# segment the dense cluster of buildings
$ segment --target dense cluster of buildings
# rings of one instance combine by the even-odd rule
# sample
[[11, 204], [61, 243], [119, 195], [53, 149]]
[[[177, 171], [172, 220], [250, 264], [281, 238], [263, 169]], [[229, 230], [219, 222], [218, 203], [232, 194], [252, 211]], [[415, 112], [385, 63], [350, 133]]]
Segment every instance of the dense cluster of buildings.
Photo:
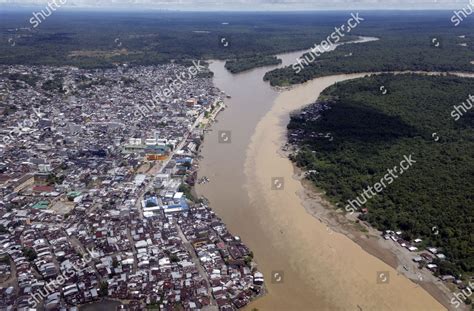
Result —
[[[206, 72], [200, 74], [201, 66], [189, 68], [174, 64], [164, 66], [87, 70], [70, 67], [53, 68], [48, 67], [4, 66], [0, 68], [0, 251], [0, 308], [7, 310], [46, 309], [50, 310], [71, 309], [106, 298], [116, 300], [137, 311], [149, 306], [171, 311], [177, 306], [186, 310], [234, 310], [242, 307], [264, 291], [263, 275], [256, 270], [252, 253], [239, 239], [228, 232], [225, 225], [214, 213], [203, 199], [192, 198], [190, 190], [197, 176], [197, 153], [202, 140], [205, 126], [222, 106], [222, 93], [214, 87]], [[197, 73], [188, 79], [176, 79], [185, 71]]]
[[[287, 137], [288, 143], [286, 144], [285, 149], [288, 149], [292, 146], [296, 146], [300, 145], [304, 142], [310, 140], [321, 140], [332, 141], [334, 138], [332, 133], [326, 132], [321, 132], [314, 130], [311, 128], [304, 129], [296, 128], [290, 128], [288, 132]], [[291, 122], [295, 124], [298, 123], [309, 123], [314, 122], [321, 118], [321, 115], [326, 111], [331, 109], [332, 101], [327, 101], [316, 104], [310, 105], [302, 109], [291, 114]]]

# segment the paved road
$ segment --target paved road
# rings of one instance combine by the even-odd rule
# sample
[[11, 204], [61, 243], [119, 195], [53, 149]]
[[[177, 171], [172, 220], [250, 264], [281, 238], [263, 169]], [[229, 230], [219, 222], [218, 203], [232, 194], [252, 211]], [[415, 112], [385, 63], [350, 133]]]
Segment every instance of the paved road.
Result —
[[[169, 157], [165, 160], [155, 164], [148, 172], [148, 176], [152, 175], [152, 178], [148, 181], [143, 189], [140, 193], [137, 200], [136, 205], [135, 205], [139, 212], [140, 219], [143, 219], [143, 209], [141, 203], [144, 197], [144, 194], [151, 189], [156, 179], [156, 175], [161, 174], [166, 166], [171, 160], [175, 154], [183, 148], [192, 132], [200, 123], [204, 117], [204, 113], [201, 113], [194, 123], [191, 129], [187, 134], [181, 141], [172, 153], [170, 153]], [[157, 166], [160, 169], [156, 170]]]
[[[210, 298], [211, 296], [211, 305], [215, 307], [216, 309], [214, 310], [217, 310], [217, 305], [211, 293], [210, 286], [210, 284], [208, 276], [205, 270], [201, 264], [199, 259], [193, 247], [189, 241], [187, 239], [178, 224], [175, 224], [180, 238], [183, 242], [183, 243], [187, 250], [190, 254], [192, 258], [193, 263], [195, 264], [198, 270], [200, 275], [203, 277], [206, 282], [208, 289], [208, 294]], [[211, 310], [213, 309], [209, 309], [207, 310]]]

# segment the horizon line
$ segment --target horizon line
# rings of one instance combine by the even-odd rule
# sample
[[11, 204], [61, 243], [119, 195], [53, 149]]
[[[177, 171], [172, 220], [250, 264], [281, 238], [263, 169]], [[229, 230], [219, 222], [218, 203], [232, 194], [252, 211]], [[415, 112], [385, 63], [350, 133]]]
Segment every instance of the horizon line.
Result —
[[[260, 13], [269, 12], [292, 13], [326, 12], [346, 12], [356, 10], [374, 12], [394, 12], [398, 11], [435, 12], [452, 11], [463, 9], [461, 8], [382, 8], [349, 8], [345, 9], [341, 8], [315, 8], [285, 9], [265, 9], [267, 8], [246, 10], [247, 9], [202, 9], [184, 8], [186, 9], [168, 8], [145, 7], [139, 8], [133, 7], [127, 8], [123, 7], [119, 8], [115, 7], [94, 7], [82, 6], [74, 7], [68, 6], [60, 9], [63, 11], [80, 11], [115, 12], [125, 12], [123, 11], [139, 13], [140, 12], [147, 13], [151, 10], [158, 12], [190, 12], [213, 13]], [[29, 5], [25, 6], [0, 3], [0, 8], [4, 9], [22, 11], [20, 10], [39, 9], [43, 8], [46, 6], [37, 5], [33, 6]]]

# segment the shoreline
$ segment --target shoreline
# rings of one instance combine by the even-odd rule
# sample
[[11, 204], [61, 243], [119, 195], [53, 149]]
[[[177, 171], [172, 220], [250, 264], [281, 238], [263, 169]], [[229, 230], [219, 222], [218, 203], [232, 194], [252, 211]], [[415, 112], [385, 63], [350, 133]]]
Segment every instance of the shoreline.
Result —
[[[293, 174], [292, 178], [300, 183], [302, 189], [298, 191], [297, 196], [306, 213], [326, 226], [326, 234], [331, 235], [338, 232], [348, 238], [369, 255], [374, 257], [396, 270], [397, 275], [401, 275], [410, 280], [414, 288], [420, 287], [434, 299], [448, 310], [454, 310], [450, 300], [453, 296], [453, 292], [447, 288], [445, 284], [426, 269], [418, 269], [406, 250], [391, 241], [387, 241], [382, 238], [382, 233], [366, 222], [356, 221], [358, 217], [347, 217], [342, 213], [337, 212], [333, 203], [326, 199], [322, 190], [317, 188], [309, 181], [304, 178], [304, 172], [289, 159], [289, 152], [284, 150], [287, 145], [286, 128], [287, 123], [283, 122], [279, 125], [284, 128], [284, 137], [277, 151], [278, 155], [291, 163]], [[346, 76], [345, 81], [371, 75], [392, 74], [449, 75], [474, 78], [474, 73], [460, 72], [437, 72], [415, 71], [404, 71], [402, 72], [383, 72], [342, 74], [336, 76]], [[256, 297], [244, 308], [248, 309], [269, 295], [269, 291], [267, 287], [264, 293]], [[285, 88], [271, 87], [278, 91], [278, 96], [296, 89], [302, 85], [293, 85]], [[218, 112], [209, 124], [204, 129], [212, 131], [212, 125], [217, 122]], [[276, 108], [275, 102], [264, 116], [262, 120]], [[461, 305], [457, 310], [463, 311], [470, 309], [465, 305]], [[326, 77], [318, 77], [303, 84], [307, 84]], [[308, 103], [295, 109], [297, 110], [312, 103]], [[197, 154], [201, 156], [202, 144]], [[259, 257], [255, 257], [253, 262], [257, 263]], [[197, 194], [194, 186], [192, 191]], [[213, 206], [211, 201], [208, 206]], [[405, 267], [409, 267], [408, 271]]]
[[[454, 76], [462, 78], [474, 78], [474, 72], [450, 71], [445, 72], [439, 71], [418, 71], [407, 70], [403, 71], [388, 71], [366, 72], [362, 72], [340, 73], [335, 73], [331, 75], [326, 75], [315, 77], [305, 82], [298, 84], [294, 84], [282, 86], [271, 86], [274, 90], [280, 93], [283, 92], [290, 91], [300, 86], [315, 80], [333, 76], [342, 75], [356, 75], [360, 74], [369, 75], [388, 75], [392, 74], [395, 75], [414, 74], [432, 76]], [[472, 63], [474, 64], [474, 60]]]
[[[353, 309], [378, 310], [445, 310], [446, 306], [433, 297], [437, 293], [425, 286], [421, 286], [410, 281], [398, 271], [396, 252], [387, 252], [387, 247], [375, 244], [379, 239], [362, 237], [357, 240], [357, 234], [336, 234], [344, 226], [334, 223], [330, 231], [323, 223], [324, 218], [331, 221], [332, 217], [313, 215], [307, 211], [316, 211], [305, 204], [305, 193], [311, 203], [317, 204], [323, 200], [321, 192], [307, 192], [298, 178], [292, 162], [278, 152], [286, 142], [286, 127], [291, 112], [313, 103], [322, 91], [335, 83], [371, 75], [377, 73], [344, 74], [318, 78], [279, 93], [272, 87], [275, 97], [269, 91], [262, 91], [255, 101], [247, 94], [241, 96], [233, 86], [237, 82], [244, 86], [253, 87], [258, 85], [264, 89], [261, 80], [262, 69], [231, 76], [216, 66], [218, 72], [216, 88], [233, 95], [229, 112], [218, 117], [221, 122], [218, 127], [224, 130], [234, 130], [241, 125], [235, 121], [236, 115], [242, 117], [254, 110], [252, 106], [265, 98], [271, 97], [264, 111], [260, 111], [255, 126], [251, 123], [252, 131], [246, 143], [240, 131], [235, 133], [233, 144], [220, 145], [212, 139], [217, 135], [206, 132], [206, 140], [210, 136], [212, 141], [204, 151], [205, 156], [209, 158], [199, 166], [200, 175], [207, 175], [216, 186], [207, 189], [196, 185], [198, 192], [210, 200], [210, 206], [217, 204], [216, 211], [227, 225], [240, 236], [255, 254], [254, 260], [265, 275], [267, 294], [252, 301], [245, 309], [278, 310], [298, 309], [303, 310], [349, 310]], [[234, 172], [228, 161], [220, 160], [236, 155], [239, 166], [240, 148], [244, 148], [243, 172]], [[285, 178], [285, 191], [270, 191], [270, 179], [276, 176]], [[390, 271], [390, 284], [382, 285], [376, 281], [376, 273]], [[270, 282], [270, 275], [280, 271], [285, 273], [285, 285]], [[328, 213], [332, 210], [324, 205], [320, 210]], [[251, 105], [238, 105], [241, 101]], [[241, 200], [242, 194], [249, 197]], [[236, 177], [228, 182], [228, 177]], [[235, 188], [228, 190], [232, 184]], [[240, 193], [238, 188], [245, 189]]]
[[[444, 284], [429, 271], [420, 269], [407, 271], [402, 267], [409, 265], [413, 267], [416, 266], [411, 259], [407, 260], [404, 248], [398, 246], [391, 241], [387, 241], [382, 238], [382, 233], [367, 223], [361, 221], [356, 223], [357, 216], [351, 219], [342, 213], [337, 212], [335, 206], [324, 197], [325, 195], [323, 191], [315, 186], [302, 175], [303, 172], [296, 164], [292, 163], [294, 170], [294, 179], [301, 183], [303, 190], [298, 194], [305, 209], [310, 216], [315, 218], [327, 227], [328, 234], [338, 233], [346, 236], [363, 249], [367, 253], [379, 259], [390, 266], [411, 281], [416, 287], [420, 286], [447, 309], [454, 307], [448, 302], [454, 295]], [[458, 308], [455, 310], [470, 310], [466, 307], [464, 308]], [[422, 279], [418, 279], [421, 275]]]
[[[292, 304], [301, 304], [307, 308], [317, 302], [316, 308], [321, 310], [361, 308], [365, 310], [443, 310], [450, 307], [445, 298], [440, 301], [435, 283], [431, 284], [427, 275], [421, 284], [412, 282], [419, 277], [415, 269], [409, 281], [403, 272], [403, 266], [398, 262], [397, 251], [381, 244], [377, 232], [367, 226], [363, 227], [369, 232], [361, 234], [360, 225], [354, 230], [348, 220], [338, 221], [333, 214], [337, 214], [320, 191], [316, 191], [301, 178], [302, 172], [295, 167], [284, 148], [287, 144], [287, 125], [291, 112], [311, 104], [324, 89], [336, 83], [363, 77], [374, 73], [361, 73], [352, 75], [340, 75], [315, 79], [288, 91], [280, 92], [269, 111], [260, 119], [247, 149], [246, 160], [247, 191], [253, 206], [263, 218], [259, 217], [265, 233], [271, 237], [282, 234], [272, 242], [286, 245], [284, 259], [290, 262], [291, 267], [287, 267], [295, 277], [306, 283], [305, 287], [309, 289], [318, 289], [318, 294], [322, 299], [314, 301], [297, 302]], [[269, 305], [278, 306], [278, 288], [270, 286], [270, 297], [251, 305], [263, 309]], [[284, 191], [269, 191], [268, 181], [277, 176], [284, 178]], [[390, 279], [388, 283], [382, 286], [376, 284], [375, 273], [388, 272]], [[334, 287], [338, 289], [338, 293], [333, 292]], [[341, 296], [346, 298], [340, 301]]]
[[[290, 153], [287, 148], [297, 147], [288, 143], [287, 131], [285, 127], [285, 138], [277, 152], [282, 157], [288, 160], [293, 168], [293, 178], [299, 182], [303, 189], [297, 193], [303, 207], [310, 216], [316, 219], [327, 227], [328, 234], [338, 233], [344, 235], [357, 244], [362, 250], [384, 262], [411, 281], [417, 286], [422, 288], [441, 304], [449, 310], [470, 310], [470, 306], [463, 304], [456, 309], [450, 302], [454, 296], [454, 292], [448, 288], [446, 284], [427, 269], [419, 269], [411, 259], [410, 252], [391, 241], [382, 239], [383, 233], [364, 221], [360, 221], [357, 217], [359, 213], [352, 215], [337, 211], [337, 206], [330, 202], [325, 196], [325, 191], [316, 187], [313, 183], [306, 179], [304, 171], [288, 158]], [[371, 75], [392, 74], [396, 75], [405, 74], [411, 74], [445, 76], [454, 76], [468, 78], [474, 78], [474, 74], [466, 72], [437, 72], [415, 71], [404, 71], [402, 72], [380, 72], [368, 73], [364, 75]], [[286, 87], [276, 87], [280, 94], [298, 88], [298, 84]], [[318, 77], [305, 83], [309, 82], [325, 77]], [[294, 110], [302, 109], [305, 105]]]
[[[197, 165], [196, 174], [197, 172], [197, 177], [200, 169], [200, 163], [203, 158], [202, 153], [203, 143], [207, 136], [208, 136], [208, 132], [213, 131], [213, 127], [218, 121], [217, 119], [220, 113], [224, 112], [227, 107], [225, 103], [224, 99], [220, 100], [216, 100], [215, 104], [218, 105], [209, 115], [209, 116], [203, 119], [197, 126], [198, 128], [202, 124], [203, 136], [202, 142], [196, 151], [195, 161]], [[200, 179], [196, 178], [195, 184], [190, 187], [190, 192], [196, 201], [203, 200], [208, 207], [220, 218], [223, 224], [227, 227], [227, 224], [213, 207], [211, 201], [203, 195], [198, 193], [196, 186], [199, 180]], [[254, 296], [247, 305], [242, 308], [243, 309], [247, 308], [250, 305], [268, 294], [268, 290], [266, 284], [269, 280], [265, 280], [259, 294]], [[260, 271], [258, 269], [259, 266], [257, 261], [254, 256], [250, 264], [252, 270]], [[253, 249], [249, 247], [250, 251], [253, 253]], [[228, 229], [232, 234], [235, 233]], [[243, 245], [249, 246], [244, 242]], [[207, 311], [211, 311], [214, 309], [210, 309]]]

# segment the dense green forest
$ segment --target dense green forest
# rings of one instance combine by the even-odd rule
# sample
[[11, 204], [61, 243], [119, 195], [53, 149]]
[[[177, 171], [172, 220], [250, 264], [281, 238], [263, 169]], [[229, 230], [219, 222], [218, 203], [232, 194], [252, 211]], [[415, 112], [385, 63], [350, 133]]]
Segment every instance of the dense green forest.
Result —
[[342, 73], [352, 73], [386, 71], [402, 71], [409, 70], [432, 71], [453, 71], [474, 72], [474, 36], [468, 27], [472, 28], [474, 24], [473, 20], [466, 20], [463, 28], [456, 28], [449, 24], [449, 19], [440, 17], [437, 24], [433, 23], [429, 16], [423, 16], [410, 20], [406, 19], [407, 16], [400, 16], [399, 22], [388, 18], [381, 27], [377, 26], [367, 30], [365, 26], [377, 22], [373, 20], [365, 22], [356, 30], [367, 36], [375, 36], [380, 40], [359, 44], [346, 44], [338, 47], [335, 51], [322, 54], [321, 56], [315, 58], [307, 54], [303, 56], [306, 60], [310, 60], [308, 64], [304, 63], [302, 70], [295, 66], [290, 66], [273, 70], [265, 75], [264, 79], [274, 86], [285, 86], [302, 83], [318, 77]]
[[[474, 72], [474, 49], [474, 36], [463, 38], [453, 37], [446, 39], [444, 48], [437, 48], [432, 46], [428, 36], [406, 39], [403, 34], [391, 37], [383, 37], [378, 41], [359, 44], [349, 44], [338, 47], [335, 51], [324, 54], [313, 62], [303, 68], [300, 72], [292, 66], [273, 70], [265, 75], [264, 79], [268, 81], [275, 86], [284, 86], [302, 83], [318, 77], [342, 73], [353, 73], [387, 71], [451, 71]], [[467, 47], [459, 46], [463, 43], [467, 43]]]
[[[439, 262], [442, 274], [472, 275], [474, 271], [474, 235], [472, 231], [474, 216], [473, 202], [474, 190], [474, 117], [468, 109], [457, 121], [451, 116], [453, 105], [460, 106], [463, 102], [469, 107], [467, 101], [474, 88], [474, 80], [449, 76], [445, 77], [433, 77], [421, 75], [382, 75], [353, 80], [337, 84], [325, 90], [319, 102], [305, 109], [313, 110], [328, 104], [330, 108], [322, 111], [319, 118], [308, 118], [307, 114], [294, 114], [288, 127], [291, 133], [297, 133], [301, 139], [297, 141], [301, 148], [291, 157], [297, 164], [307, 170], [316, 170], [308, 176], [316, 186], [324, 190], [331, 201], [341, 207], [345, 206], [348, 200], [353, 200], [366, 188], [373, 185], [406, 156], [413, 155], [414, 165], [379, 194], [363, 205], [369, 212], [360, 216], [362, 220], [366, 220], [380, 230], [402, 230], [406, 239], [423, 238], [425, 245], [441, 247], [450, 261]], [[331, 133], [333, 140], [313, 138], [315, 133]], [[433, 227], [439, 228], [439, 234], [433, 234]]]
[[[225, 12], [152, 12], [148, 13], [130, 12], [87, 12], [58, 10], [36, 28], [32, 28], [29, 20], [32, 14], [30, 10], [16, 11], [0, 11], [0, 60], [0, 64], [61, 65], [72, 65], [84, 67], [111, 67], [118, 63], [127, 63], [131, 65], [152, 65], [174, 61], [181, 62], [192, 59], [250, 59], [258, 55], [262, 57], [284, 52], [309, 49], [331, 35], [335, 27], [345, 23], [350, 16], [350, 12], [281, 12], [277, 13]], [[406, 69], [472, 70], [473, 65], [466, 61], [472, 58], [474, 46], [472, 35], [473, 19], [467, 19], [456, 28], [450, 23], [451, 11], [409, 12], [405, 11], [383, 12], [360, 12], [364, 20], [358, 27], [343, 37], [341, 41], [350, 41], [361, 35], [379, 37], [380, 41], [361, 44], [345, 45], [334, 52], [322, 54], [318, 62], [294, 76], [292, 69], [275, 71], [265, 77], [275, 85], [299, 83], [315, 76], [341, 72]], [[437, 49], [433, 46], [432, 38], [437, 38], [441, 44]], [[459, 46], [462, 42], [468, 46]]]
[[282, 63], [282, 60], [274, 56], [266, 55], [258, 55], [256, 56], [243, 58], [239, 58], [226, 61], [225, 66], [231, 73], [238, 73], [255, 68], [260, 67], [272, 65], [278, 65]]
[[36, 28], [31, 28], [29, 21], [32, 13], [28, 10], [20, 11], [0, 12], [0, 43], [0, 64], [71, 65], [86, 67], [110, 67], [118, 63], [127, 63], [131, 65], [152, 65], [166, 63], [172, 61], [181, 62], [193, 59], [230, 59], [252, 57], [256, 55], [269, 55], [289, 51], [306, 49], [314, 44], [316, 40], [321, 40], [333, 31], [334, 26], [345, 22], [349, 15], [345, 13], [312, 14], [302, 13], [247, 13], [216, 12], [212, 13], [198, 12], [155, 12], [151, 13], [135, 12], [79, 12], [58, 10]]

